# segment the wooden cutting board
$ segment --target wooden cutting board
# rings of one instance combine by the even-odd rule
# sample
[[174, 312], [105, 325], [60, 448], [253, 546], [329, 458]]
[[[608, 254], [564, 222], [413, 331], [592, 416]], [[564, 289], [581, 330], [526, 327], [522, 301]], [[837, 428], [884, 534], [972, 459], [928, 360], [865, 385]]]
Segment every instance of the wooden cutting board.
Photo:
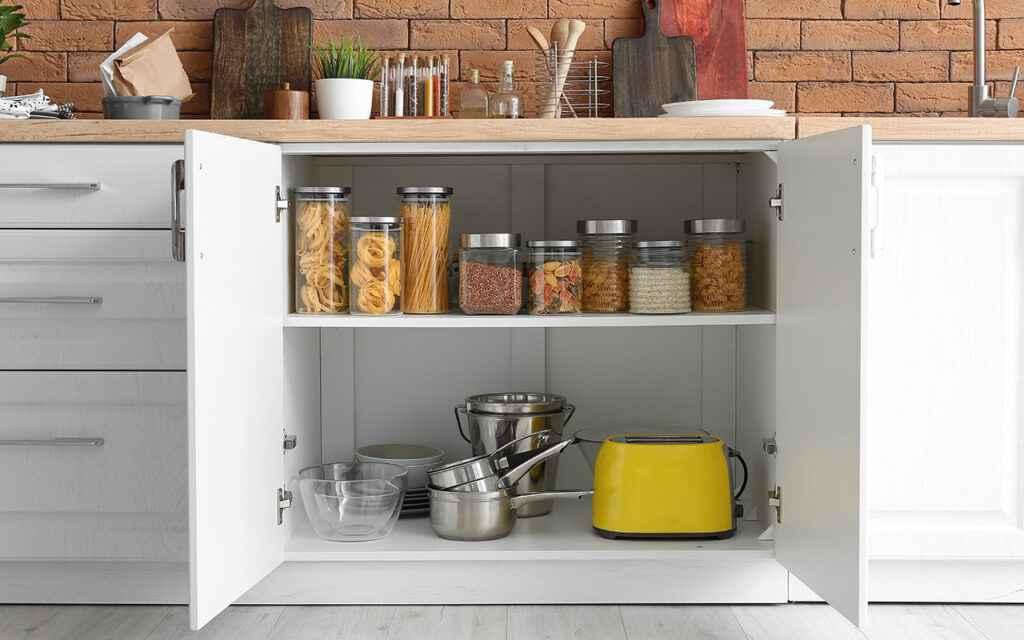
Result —
[[697, 95], [702, 99], [748, 99], [748, 76], [745, 31], [745, 12], [744, 0], [664, 0], [665, 4], [661, 19], [661, 29], [668, 36], [688, 36], [694, 40], [696, 52], [697, 70]]
[[652, 0], [653, 8], [647, 6], [647, 0], [639, 0], [643, 10], [645, 29], [640, 38], [616, 38], [613, 43], [613, 71], [614, 117], [652, 117], [663, 113], [662, 104], [671, 102], [692, 100], [697, 98], [694, 41], [688, 37], [666, 37], [660, 29], [661, 0]]
[[255, 0], [248, 9], [217, 9], [214, 17], [211, 103], [211, 117], [217, 119], [245, 119], [262, 118], [264, 91], [282, 88], [284, 82], [289, 82], [292, 89], [309, 91], [311, 87], [312, 65], [311, 55], [312, 31], [312, 11], [308, 8], [279, 9], [271, 0]]

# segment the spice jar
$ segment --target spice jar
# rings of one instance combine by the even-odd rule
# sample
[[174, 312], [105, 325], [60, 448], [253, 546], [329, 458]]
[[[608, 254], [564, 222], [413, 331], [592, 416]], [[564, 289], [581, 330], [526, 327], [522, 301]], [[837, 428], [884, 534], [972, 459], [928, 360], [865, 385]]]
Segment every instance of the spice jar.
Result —
[[582, 311], [587, 312], [629, 312], [629, 266], [634, 252], [635, 236], [637, 232], [637, 220], [579, 220], [577, 225], [582, 251]]
[[530, 250], [527, 280], [529, 292], [527, 308], [530, 314], [567, 314], [580, 313], [582, 309], [581, 291], [582, 287], [579, 243], [575, 241], [531, 241], [526, 244]]
[[450, 311], [448, 288], [448, 258], [452, 187], [399, 187], [397, 192], [401, 199], [400, 210], [404, 231], [403, 246], [403, 260], [405, 267], [405, 280], [400, 309], [406, 313], [444, 313]]
[[351, 190], [347, 187], [298, 187], [294, 189], [296, 210], [295, 217], [295, 241], [296, 259], [295, 282], [295, 308], [298, 313], [344, 313], [348, 311], [346, 260], [348, 248], [349, 216], [349, 201]]
[[746, 308], [746, 271], [745, 222], [741, 219], [696, 219], [685, 221], [684, 228], [690, 253], [691, 299], [693, 311], [738, 311]]
[[396, 217], [353, 217], [351, 223], [350, 252], [353, 260], [349, 272], [351, 290], [350, 309], [352, 314], [377, 315], [399, 313], [402, 290], [402, 269], [400, 245], [401, 239], [401, 219]]
[[460, 307], [466, 314], [517, 314], [522, 304], [522, 276], [520, 244], [520, 234], [506, 233], [490, 234], [460, 234]]
[[691, 312], [690, 290], [690, 278], [683, 243], [679, 241], [636, 242], [636, 254], [630, 268], [630, 312], [640, 314], [675, 314]]

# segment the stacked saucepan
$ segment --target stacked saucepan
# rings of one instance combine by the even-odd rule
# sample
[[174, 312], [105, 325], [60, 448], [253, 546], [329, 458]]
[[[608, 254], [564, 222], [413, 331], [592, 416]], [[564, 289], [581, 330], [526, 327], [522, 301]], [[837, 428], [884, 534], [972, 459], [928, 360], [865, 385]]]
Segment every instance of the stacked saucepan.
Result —
[[[515, 439], [490, 454], [477, 456], [445, 465], [428, 471], [431, 527], [442, 538], [463, 541], [482, 541], [503, 538], [511, 532], [516, 522], [517, 509], [528, 504], [555, 498], [579, 498], [592, 494], [593, 490], [575, 491], [549, 491], [520, 493], [517, 488], [519, 482], [537, 465], [556, 456], [577, 441], [573, 439], [552, 443], [552, 430], [542, 430]], [[514, 447], [532, 438], [533, 448], [519, 453], [511, 453]]]

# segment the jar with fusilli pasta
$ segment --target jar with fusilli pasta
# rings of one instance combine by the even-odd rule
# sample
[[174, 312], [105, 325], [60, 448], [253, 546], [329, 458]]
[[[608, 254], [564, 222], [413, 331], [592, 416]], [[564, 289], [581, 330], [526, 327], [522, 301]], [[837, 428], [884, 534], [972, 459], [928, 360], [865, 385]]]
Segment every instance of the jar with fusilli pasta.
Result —
[[402, 282], [404, 275], [401, 250], [401, 217], [353, 217], [351, 221], [352, 229], [350, 243], [351, 266], [349, 270], [350, 292], [350, 313], [360, 315], [373, 315], [396, 314], [401, 312]]
[[744, 234], [745, 222], [741, 219], [696, 219], [685, 221], [684, 225], [690, 257], [691, 300], [693, 311], [741, 311], [746, 308], [747, 300], [746, 245]]
[[299, 314], [348, 313], [347, 278], [346, 271], [350, 214], [349, 205], [351, 190], [347, 187], [298, 187], [294, 189], [295, 199], [295, 246], [296, 256], [295, 279], [295, 309]]
[[587, 312], [612, 313], [629, 311], [630, 297], [630, 264], [633, 258], [635, 241], [638, 225], [636, 220], [628, 219], [607, 220], [578, 220], [577, 225], [582, 252], [582, 311]]

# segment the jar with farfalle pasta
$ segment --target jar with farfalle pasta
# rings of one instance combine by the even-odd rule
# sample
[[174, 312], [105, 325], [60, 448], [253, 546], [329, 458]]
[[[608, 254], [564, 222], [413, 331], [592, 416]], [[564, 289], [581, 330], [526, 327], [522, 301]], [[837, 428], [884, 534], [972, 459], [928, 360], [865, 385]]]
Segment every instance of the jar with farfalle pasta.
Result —
[[349, 271], [350, 293], [350, 310], [352, 314], [366, 315], [400, 314], [400, 301], [403, 290], [402, 281], [404, 274], [401, 252], [401, 217], [353, 217], [351, 221], [350, 254], [351, 265]]
[[740, 311], [746, 308], [747, 279], [746, 266], [745, 222], [741, 219], [695, 219], [685, 221], [684, 225], [690, 257], [691, 300], [693, 310], [713, 312], [730, 311]]
[[314, 314], [347, 313], [349, 309], [346, 271], [350, 214], [349, 207], [350, 189], [346, 187], [296, 187], [295, 192], [295, 244], [296, 258], [295, 281], [295, 308], [298, 313]]

